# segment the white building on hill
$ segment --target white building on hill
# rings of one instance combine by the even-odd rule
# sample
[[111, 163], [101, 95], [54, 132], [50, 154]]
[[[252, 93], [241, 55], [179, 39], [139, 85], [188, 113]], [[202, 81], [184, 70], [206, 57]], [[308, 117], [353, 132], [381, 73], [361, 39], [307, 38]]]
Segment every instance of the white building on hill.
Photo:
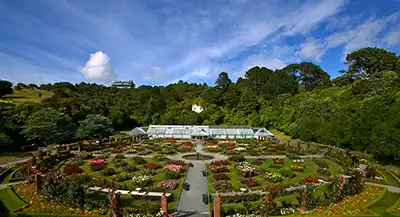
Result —
[[195, 104], [193, 104], [192, 107], [192, 111], [197, 112], [195, 113], [200, 113], [205, 109], [204, 106], [199, 105]]
[[265, 128], [258, 128], [246, 126], [212, 126], [190, 125], [151, 125], [147, 127], [138, 127], [133, 130], [143, 132], [151, 139], [156, 138], [165, 138], [188, 139], [251, 139], [255, 138], [260, 140], [264, 140], [269, 139], [275, 136]]

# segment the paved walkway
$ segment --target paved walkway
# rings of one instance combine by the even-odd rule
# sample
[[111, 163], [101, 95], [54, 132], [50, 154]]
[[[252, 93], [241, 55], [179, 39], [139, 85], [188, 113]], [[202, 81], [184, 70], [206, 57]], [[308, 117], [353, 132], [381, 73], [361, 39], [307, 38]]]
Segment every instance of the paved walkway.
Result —
[[24, 183], [28, 182], [26, 181], [19, 181], [17, 182], [8, 183], [4, 184], [0, 184], [0, 189], [4, 189], [8, 187], [8, 186]]
[[387, 188], [389, 192], [396, 193], [400, 193], [400, 187], [396, 187], [387, 185], [379, 184], [370, 182], [366, 182], [366, 184], [377, 186], [383, 187]]
[[[181, 217], [188, 216], [192, 217], [203, 216], [209, 215], [209, 209], [208, 205], [203, 203], [203, 194], [208, 193], [207, 178], [202, 175], [202, 171], [206, 169], [204, 161], [190, 161], [193, 163], [193, 167], [189, 167], [188, 173], [185, 182], [191, 185], [189, 191], [183, 190], [181, 194], [180, 200], [178, 204], [178, 214], [177, 216]], [[202, 144], [197, 144], [195, 150], [200, 153], [202, 152], [203, 146]]]

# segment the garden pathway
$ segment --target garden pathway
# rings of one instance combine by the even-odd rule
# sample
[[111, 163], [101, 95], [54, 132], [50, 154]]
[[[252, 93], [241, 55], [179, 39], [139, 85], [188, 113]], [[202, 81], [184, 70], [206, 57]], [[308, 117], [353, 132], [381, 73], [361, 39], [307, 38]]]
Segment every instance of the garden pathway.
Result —
[[[189, 167], [188, 173], [185, 182], [191, 185], [189, 191], [183, 190], [179, 201], [177, 211], [178, 209], [178, 216], [189, 216], [187, 217], [208, 216], [209, 214], [209, 209], [208, 205], [203, 203], [203, 194], [208, 193], [207, 178], [202, 175], [202, 171], [206, 169], [204, 161], [190, 161], [193, 163], [193, 167]], [[203, 145], [198, 143], [194, 150], [200, 153], [202, 152]]]
[[377, 186], [383, 187], [387, 188], [389, 192], [396, 193], [400, 193], [400, 187], [396, 187], [387, 185], [379, 184], [370, 182], [366, 182], [366, 184]]

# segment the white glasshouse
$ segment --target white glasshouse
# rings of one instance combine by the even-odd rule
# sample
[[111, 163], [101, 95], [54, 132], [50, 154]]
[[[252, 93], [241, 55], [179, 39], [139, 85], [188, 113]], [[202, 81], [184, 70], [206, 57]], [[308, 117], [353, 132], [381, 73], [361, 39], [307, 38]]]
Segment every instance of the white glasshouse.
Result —
[[210, 126], [188, 125], [151, 125], [147, 127], [138, 127], [132, 130], [129, 134], [136, 135], [140, 132], [144, 135], [151, 139], [154, 138], [166, 138], [189, 139], [250, 139], [255, 138], [261, 140], [265, 140], [273, 137], [274, 135], [266, 129], [262, 128], [243, 126]]

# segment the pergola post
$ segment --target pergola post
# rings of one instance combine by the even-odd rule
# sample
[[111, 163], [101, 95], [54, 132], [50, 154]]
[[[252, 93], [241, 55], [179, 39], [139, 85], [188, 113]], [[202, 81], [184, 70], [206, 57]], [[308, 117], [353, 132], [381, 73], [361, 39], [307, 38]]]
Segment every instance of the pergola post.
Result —
[[168, 217], [168, 199], [164, 194], [161, 198], [161, 208], [163, 212], [163, 217]]
[[218, 195], [217, 194], [214, 198], [214, 217], [220, 217], [221, 215], [221, 197]]

